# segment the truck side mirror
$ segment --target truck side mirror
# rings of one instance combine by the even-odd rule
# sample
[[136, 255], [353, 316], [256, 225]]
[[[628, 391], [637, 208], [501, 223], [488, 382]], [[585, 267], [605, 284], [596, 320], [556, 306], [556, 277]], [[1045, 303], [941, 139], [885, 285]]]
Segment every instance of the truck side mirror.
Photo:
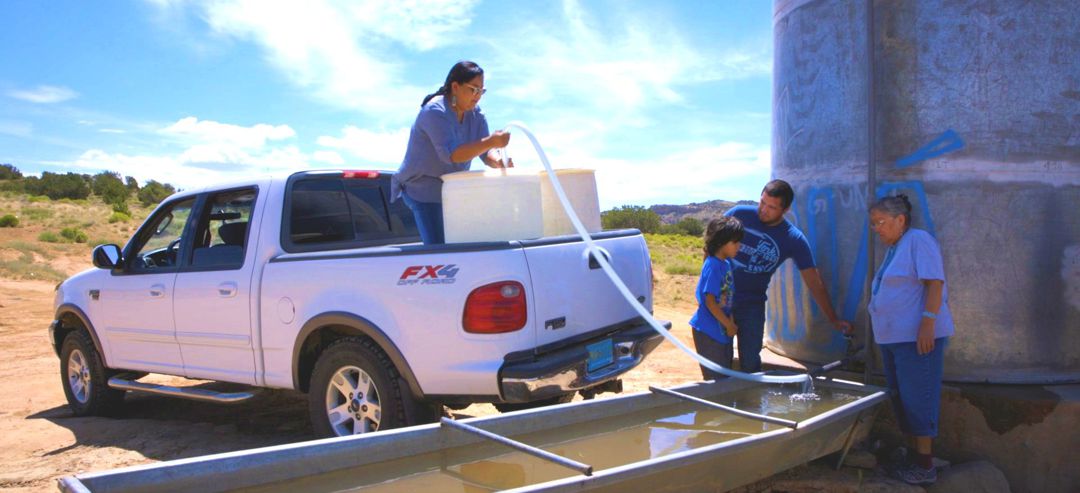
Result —
[[94, 248], [92, 255], [92, 260], [94, 265], [99, 268], [110, 269], [115, 268], [120, 265], [121, 257], [121, 252], [119, 247], [114, 244], [103, 244]]

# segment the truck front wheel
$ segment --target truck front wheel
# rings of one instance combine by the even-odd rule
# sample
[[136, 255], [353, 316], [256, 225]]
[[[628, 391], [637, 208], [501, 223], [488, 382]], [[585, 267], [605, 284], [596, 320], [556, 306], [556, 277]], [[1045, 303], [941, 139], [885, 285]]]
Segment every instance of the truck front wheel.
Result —
[[107, 415], [113, 414], [121, 405], [126, 391], [109, 388], [107, 382], [109, 376], [101, 358], [88, 334], [80, 329], [70, 333], [65, 337], [61, 347], [61, 375], [64, 392], [70, 407], [76, 416]]
[[314, 431], [321, 436], [343, 436], [370, 432], [403, 426], [406, 422], [404, 401], [402, 393], [409, 390], [400, 388], [396, 369], [383, 352], [368, 340], [356, 338], [345, 338], [332, 343], [318, 359], [310, 380], [309, 409]]

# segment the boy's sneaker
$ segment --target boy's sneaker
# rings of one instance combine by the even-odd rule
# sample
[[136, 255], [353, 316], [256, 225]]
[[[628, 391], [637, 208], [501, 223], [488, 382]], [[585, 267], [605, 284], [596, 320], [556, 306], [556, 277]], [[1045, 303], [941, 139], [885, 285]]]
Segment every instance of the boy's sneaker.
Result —
[[909, 463], [900, 466], [892, 470], [892, 476], [909, 484], [916, 485], [929, 485], [935, 483], [937, 478], [937, 472], [936, 468], [925, 469], [915, 464]]

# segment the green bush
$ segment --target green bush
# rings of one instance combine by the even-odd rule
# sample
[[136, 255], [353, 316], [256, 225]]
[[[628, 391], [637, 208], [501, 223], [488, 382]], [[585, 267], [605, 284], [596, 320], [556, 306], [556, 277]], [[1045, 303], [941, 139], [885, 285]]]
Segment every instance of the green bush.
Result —
[[142, 205], [147, 206], [156, 205], [169, 196], [176, 192], [175, 188], [171, 185], [167, 183], [160, 183], [154, 180], [150, 180], [138, 191], [137, 196]]
[[644, 233], [655, 233], [659, 232], [661, 228], [661, 224], [659, 216], [653, 211], [641, 206], [622, 206], [622, 207], [603, 212], [601, 216], [603, 229], [612, 229], [635, 228]]
[[94, 194], [98, 196], [107, 204], [116, 205], [125, 203], [131, 191], [125, 184], [120, 174], [106, 171], [93, 176], [92, 181], [92, 189]]
[[50, 243], [59, 243], [63, 241], [61, 237], [55, 233], [50, 231], [46, 231], [39, 234], [38, 239], [40, 241]]
[[82, 231], [77, 228], [69, 227], [61, 230], [61, 236], [65, 238], [70, 241], [77, 243], [86, 243], [88, 240], [88, 235]]
[[8, 214], [0, 217], [0, 227], [15, 227], [19, 225], [19, 220], [15, 215]]
[[131, 212], [127, 203], [126, 200], [121, 202], [112, 204], [112, 210], [116, 213], [121, 213], [130, 216]]
[[18, 168], [10, 164], [0, 164], [0, 180], [14, 180], [23, 178], [22, 174]]
[[90, 177], [73, 173], [59, 174], [47, 172], [43, 172], [41, 178], [29, 177], [23, 179], [25, 189], [28, 193], [47, 196], [51, 199], [57, 200], [62, 198], [83, 199], [88, 197], [91, 190], [88, 182]]
[[49, 197], [42, 195], [30, 195], [27, 200], [31, 203], [49, 202], [51, 200]]
[[131, 216], [122, 212], [113, 212], [111, 216], [109, 217], [108, 222], [111, 224], [119, 222], [128, 222], [131, 220]]

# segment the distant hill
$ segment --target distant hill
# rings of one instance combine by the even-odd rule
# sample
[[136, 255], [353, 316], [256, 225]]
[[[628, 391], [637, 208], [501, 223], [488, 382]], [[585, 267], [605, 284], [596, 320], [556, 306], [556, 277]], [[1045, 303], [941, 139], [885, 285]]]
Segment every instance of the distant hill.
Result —
[[756, 205], [756, 202], [745, 200], [736, 202], [732, 202], [723, 200], [714, 200], [706, 202], [681, 205], [672, 205], [664, 204], [654, 205], [648, 208], [657, 214], [665, 224], [674, 224], [686, 217], [692, 217], [697, 219], [703, 223], [707, 224], [709, 220], [722, 215], [733, 206], [745, 204]]

